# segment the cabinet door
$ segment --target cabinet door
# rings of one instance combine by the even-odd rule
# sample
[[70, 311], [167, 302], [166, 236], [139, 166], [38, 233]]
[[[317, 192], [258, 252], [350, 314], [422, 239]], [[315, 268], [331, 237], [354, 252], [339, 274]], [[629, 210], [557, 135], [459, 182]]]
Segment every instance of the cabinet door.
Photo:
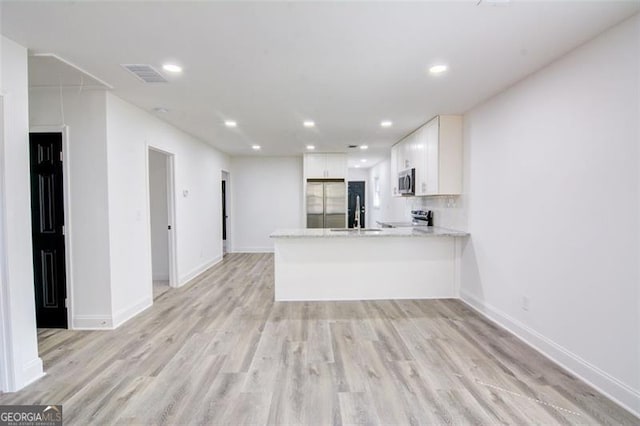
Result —
[[436, 117], [425, 125], [424, 127], [426, 134], [425, 138], [426, 144], [426, 194], [438, 194], [439, 190], [439, 119]]
[[398, 164], [399, 160], [398, 157], [399, 145], [397, 144], [392, 146], [391, 150], [390, 163], [390, 174], [389, 178], [390, 180], [391, 196], [399, 196], [398, 189]]
[[413, 167], [415, 168], [416, 178], [416, 184], [415, 186], [416, 196], [427, 195], [427, 128], [422, 127], [416, 131], [413, 144]]
[[409, 136], [403, 140], [400, 144], [400, 156], [399, 171], [403, 171], [412, 167], [411, 162], [411, 140]]
[[305, 168], [304, 172], [306, 178], [325, 178], [326, 172], [326, 159], [324, 154], [306, 154], [305, 157]]
[[345, 154], [325, 154], [326, 164], [325, 169], [327, 178], [346, 178], [347, 174], [347, 160]]

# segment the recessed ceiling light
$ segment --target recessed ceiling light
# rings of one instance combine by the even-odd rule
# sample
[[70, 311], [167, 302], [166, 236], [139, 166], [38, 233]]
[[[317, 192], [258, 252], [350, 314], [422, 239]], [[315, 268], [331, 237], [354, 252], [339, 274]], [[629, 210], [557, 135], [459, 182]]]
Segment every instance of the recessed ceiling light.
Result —
[[381, 127], [390, 127], [392, 126], [392, 122], [388, 120], [385, 120], [380, 123]]
[[181, 73], [182, 71], [182, 67], [178, 66], [179, 65], [167, 63], [162, 66], [164, 70], [173, 73]]
[[252, 145], [252, 149], [255, 150], [260, 150], [261, 148], [261, 146], [259, 145]]
[[439, 74], [444, 72], [447, 71], [448, 67], [447, 65], [443, 64], [438, 64], [433, 66], [432, 65], [429, 69], [429, 72], [432, 74]]
[[356, 168], [360, 168], [360, 165], [356, 164], [355, 167]]
[[360, 148], [362, 150], [366, 150], [368, 149], [368, 145], [361, 145]]
[[315, 125], [314, 121], [308, 120], [307, 120], [303, 122], [304, 127], [310, 128], [315, 126]]
[[307, 145], [306, 148], [308, 150], [315, 150], [315, 146], [313, 145]]
[[230, 127], [235, 127], [237, 126], [237, 122], [232, 120], [227, 120], [224, 122], [225, 126]]
[[360, 160], [362, 163], [366, 163], [367, 161], [367, 159], [362, 159]]

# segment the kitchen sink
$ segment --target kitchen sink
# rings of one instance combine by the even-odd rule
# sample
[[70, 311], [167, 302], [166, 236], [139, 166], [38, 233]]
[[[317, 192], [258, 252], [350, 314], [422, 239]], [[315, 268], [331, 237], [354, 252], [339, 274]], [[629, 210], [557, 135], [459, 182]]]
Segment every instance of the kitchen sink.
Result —
[[329, 231], [336, 232], [355, 232], [353, 233], [360, 232], [379, 232], [383, 230], [380, 228], [364, 228], [360, 229], [354, 228], [333, 228]]

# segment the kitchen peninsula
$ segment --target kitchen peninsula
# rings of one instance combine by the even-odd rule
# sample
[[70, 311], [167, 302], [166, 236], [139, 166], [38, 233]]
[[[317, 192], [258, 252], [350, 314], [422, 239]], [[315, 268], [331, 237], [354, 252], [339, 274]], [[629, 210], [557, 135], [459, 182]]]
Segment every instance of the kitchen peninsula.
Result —
[[270, 235], [275, 244], [275, 301], [355, 300], [456, 298], [459, 290], [459, 265], [461, 246], [468, 233], [438, 227], [418, 228], [348, 229], [289, 229], [277, 230]]

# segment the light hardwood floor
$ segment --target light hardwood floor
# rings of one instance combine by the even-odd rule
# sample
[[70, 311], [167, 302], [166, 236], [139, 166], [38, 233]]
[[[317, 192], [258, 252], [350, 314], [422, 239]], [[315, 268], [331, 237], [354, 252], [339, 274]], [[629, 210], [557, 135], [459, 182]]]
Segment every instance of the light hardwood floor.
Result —
[[47, 376], [18, 393], [0, 395], [0, 404], [41, 403], [62, 403], [66, 424], [312, 424], [639, 424], [639, 420], [499, 328], [486, 321], [456, 300], [412, 301], [273, 303], [273, 256], [268, 254], [232, 254], [187, 286], [159, 294], [153, 307], [114, 331], [94, 331], [40, 330], [39, 345]]

